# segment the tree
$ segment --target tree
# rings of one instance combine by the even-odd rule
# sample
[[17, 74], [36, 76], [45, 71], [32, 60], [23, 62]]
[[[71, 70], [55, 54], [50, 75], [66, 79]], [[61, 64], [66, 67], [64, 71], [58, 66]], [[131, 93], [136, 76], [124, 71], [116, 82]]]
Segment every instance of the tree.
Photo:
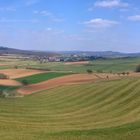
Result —
[[126, 73], [125, 72], [121, 72], [123, 73], [121, 74], [125, 76]]
[[93, 71], [89, 69], [87, 71], [88, 75], [89, 74], [93, 73]]
[[30, 83], [25, 79], [21, 81], [22, 84], [26, 86], [27, 85]]

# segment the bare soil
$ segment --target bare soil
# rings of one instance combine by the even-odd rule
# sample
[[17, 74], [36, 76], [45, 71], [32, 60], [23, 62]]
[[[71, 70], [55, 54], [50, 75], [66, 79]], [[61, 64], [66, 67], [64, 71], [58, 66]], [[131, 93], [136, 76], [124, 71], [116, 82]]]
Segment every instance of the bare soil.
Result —
[[2, 73], [8, 76], [9, 76], [10, 79], [13, 79], [22, 77], [29, 76], [34, 74], [43, 73], [43, 71], [37, 70], [22, 69], [8, 69], [6, 70], [0, 70], [0, 73]]
[[5, 79], [1, 79], [0, 81], [0, 85], [5, 86], [21, 86], [22, 84], [21, 83], [16, 81], [16, 80]]

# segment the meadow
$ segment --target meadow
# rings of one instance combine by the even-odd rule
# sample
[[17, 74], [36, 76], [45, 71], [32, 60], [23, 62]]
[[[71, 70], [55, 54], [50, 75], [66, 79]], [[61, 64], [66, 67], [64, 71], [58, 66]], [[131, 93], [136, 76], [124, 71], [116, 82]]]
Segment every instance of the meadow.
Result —
[[[136, 76], [121, 76], [120, 79], [114, 79], [91, 81], [87, 83], [81, 83], [70, 85], [63, 85], [31, 94], [20, 97], [9, 96], [6, 98], [0, 97], [0, 140], [139, 140], [140, 138], [140, 79]], [[40, 64], [39, 62], [15, 59], [2, 61], [0, 68], [1, 69], [17, 70], [18, 76], [23, 73], [23, 68], [29, 67], [34, 68], [49, 69], [49, 71], [28, 76], [24, 76], [14, 79], [20, 82], [27, 79], [30, 89], [30, 84], [37, 84], [44, 81], [59, 77], [63, 77], [72, 73], [87, 73], [87, 68], [99, 73], [97, 74], [101, 76], [101, 72], [106, 72], [117, 73], [127, 71], [134, 71], [136, 67], [140, 62], [140, 58], [126, 58], [124, 59], [118, 59], [98, 60], [92, 61], [88, 64], [80, 65], [67, 65], [62, 62], [49, 62]], [[21, 87], [15, 86], [0, 86], [0, 91], [3, 91], [12, 95], [17, 92], [16, 89]], [[98, 79], [96, 72], [93, 76]], [[22, 68], [22, 73], [20, 73], [20, 68]], [[14, 67], [18, 65], [18, 69]], [[12, 73], [16, 75], [16, 71]], [[24, 69], [25, 74], [27, 69]], [[87, 76], [92, 77], [90, 74]]]
[[90, 63], [89, 64], [79, 65], [67, 65], [63, 62], [51, 62], [41, 63], [38, 61], [29, 60], [15, 59], [0, 58], [0, 64], [1, 64], [5, 64], [3, 66], [1, 65], [0, 68], [1, 69], [6, 69], [13, 68], [16, 66], [18, 66], [18, 68], [26, 68], [28, 67], [33, 68], [37, 68], [52, 71], [72, 72], [77, 73], [86, 73], [87, 71], [87, 69], [91, 69], [94, 72], [117, 72], [130, 71], [134, 71], [136, 66], [139, 64], [140, 60], [140, 58], [118, 58], [102, 60], [96, 60], [90, 61]]
[[119, 140], [140, 140], [140, 93], [140, 88], [139, 86], [140, 82], [139, 78], [127, 78], [120, 80], [99, 82], [81, 85], [62, 86], [60, 87], [44, 91], [26, 96], [23, 98], [0, 98], [0, 139], [5, 140], [13, 140], [17, 139], [26, 140], [47, 140], [45, 139], [54, 140]]
[[[47, 69], [51, 71], [58, 71], [71, 72], [82, 73], [86, 73], [87, 71], [87, 69], [91, 69], [94, 72], [117, 72], [130, 71], [134, 71], [136, 66], [139, 64], [140, 60], [140, 58], [121, 58], [117, 59], [113, 58], [115, 59], [98, 60], [90, 61], [90, 63], [89, 64], [79, 65], [67, 65], [63, 62], [50, 62], [39, 64], [41, 63], [37, 62], [31, 61], [29, 65], [28, 63], [28, 66], [34, 68], [38, 68]], [[24, 65], [26, 65], [26, 62], [24, 62]]]

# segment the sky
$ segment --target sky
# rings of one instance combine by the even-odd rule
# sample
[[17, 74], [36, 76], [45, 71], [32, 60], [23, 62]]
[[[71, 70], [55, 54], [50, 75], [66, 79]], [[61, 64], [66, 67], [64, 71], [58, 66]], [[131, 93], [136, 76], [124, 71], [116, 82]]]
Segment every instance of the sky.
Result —
[[76, 50], [85, 51], [108, 51], [131, 52], [140, 52], [140, 0], [0, 0], [0, 46], [22, 49], [32, 50], [55, 51], [72, 51]]

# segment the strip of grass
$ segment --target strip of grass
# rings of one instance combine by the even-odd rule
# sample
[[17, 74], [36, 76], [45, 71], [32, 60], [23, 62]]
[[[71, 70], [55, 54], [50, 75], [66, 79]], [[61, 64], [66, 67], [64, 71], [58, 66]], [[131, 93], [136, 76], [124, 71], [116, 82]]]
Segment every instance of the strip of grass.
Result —
[[30, 84], [34, 84], [45, 81], [51, 79], [58, 77], [68, 75], [73, 73], [64, 73], [52, 72], [48, 72], [50, 73], [45, 73], [37, 74], [25, 77], [14, 79], [20, 82], [22, 82], [26, 80], [27, 83]]

